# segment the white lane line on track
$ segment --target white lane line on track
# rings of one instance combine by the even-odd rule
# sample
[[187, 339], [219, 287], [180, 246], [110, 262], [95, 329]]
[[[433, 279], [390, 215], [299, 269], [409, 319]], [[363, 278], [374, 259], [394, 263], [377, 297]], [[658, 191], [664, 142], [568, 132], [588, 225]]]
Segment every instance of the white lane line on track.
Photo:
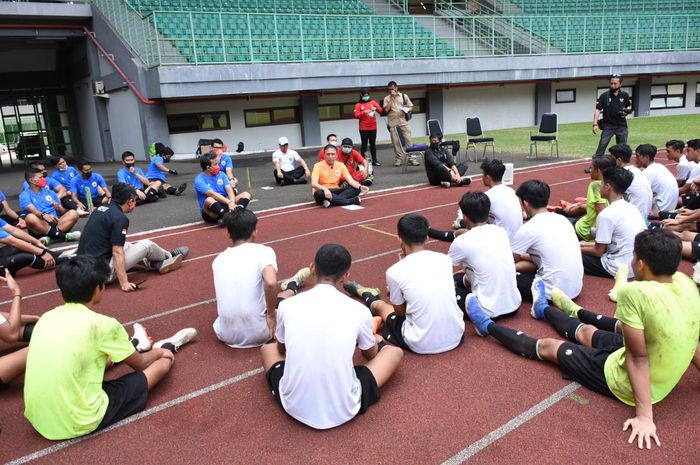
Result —
[[16, 459], [6, 463], [6, 465], [19, 465], [45, 457], [71, 446], [101, 435], [108, 432], [122, 427], [162, 411], [176, 406], [193, 399], [218, 390], [247, 379], [263, 372], [263, 368], [259, 367], [234, 376], [215, 384], [200, 389], [150, 408], [127, 418], [104, 429], [89, 435], [57, 443], [51, 446]]
[[572, 382], [550, 396], [529, 409], [513, 418], [496, 429], [492, 431], [442, 463], [442, 465], [457, 465], [464, 462], [479, 452], [534, 418], [565, 398], [580, 387], [579, 383]]

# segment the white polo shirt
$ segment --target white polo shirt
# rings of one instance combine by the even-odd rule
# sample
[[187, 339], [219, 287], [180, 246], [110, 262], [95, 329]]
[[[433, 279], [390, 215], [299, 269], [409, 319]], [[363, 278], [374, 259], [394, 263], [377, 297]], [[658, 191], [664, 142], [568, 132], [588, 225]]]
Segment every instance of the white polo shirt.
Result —
[[276, 338], [286, 346], [286, 359], [279, 389], [282, 406], [289, 415], [301, 422], [317, 429], [333, 428], [350, 420], [358, 413], [361, 405], [361, 387], [353, 366], [353, 357], [356, 346], [363, 350], [371, 349], [375, 344], [372, 315], [366, 306], [340, 292], [331, 284], [317, 284], [314, 288], [282, 301], [278, 307]]
[[221, 341], [234, 348], [244, 348], [260, 346], [270, 340], [271, 336], [266, 318], [267, 312], [262, 274], [263, 270], [269, 266], [277, 270], [275, 251], [267, 246], [248, 242], [225, 250], [214, 259], [212, 267], [217, 304], [218, 316], [213, 324], [214, 332]]
[[696, 165], [697, 167], [697, 163], [689, 161], [686, 155], [681, 155], [681, 156], [676, 167], [676, 173], [675, 178], [680, 181], [684, 182], [688, 180], [691, 172]]
[[402, 327], [402, 335], [409, 348], [416, 353], [429, 354], [445, 352], [455, 348], [461, 340], [464, 332], [464, 317], [456, 302], [456, 296], [452, 272], [452, 262], [448, 256], [438, 252], [425, 250], [412, 253], [390, 267], [386, 272], [386, 278], [389, 289], [391, 303], [395, 305], [406, 303], [406, 319]]
[[510, 249], [510, 242], [504, 228], [495, 225], [485, 224], [471, 229], [456, 238], [450, 246], [448, 254], [454, 266], [463, 268], [471, 285], [471, 291], [476, 297], [480, 305], [491, 318], [516, 311], [521, 303], [521, 296], [517, 288], [515, 264]]
[[550, 212], [544, 212], [538, 214], [523, 224], [516, 234], [511, 246], [513, 252], [519, 255], [527, 253], [538, 267], [537, 275], [544, 280], [547, 298], [554, 287], [558, 288], [571, 298], [575, 298], [581, 292], [583, 280], [583, 266], [579, 242], [574, 229], [568, 220], [564, 216]]
[[296, 151], [289, 149], [284, 153], [278, 149], [272, 155], [273, 164], [276, 160], [280, 165], [280, 169], [285, 172], [294, 170], [299, 163], [301, 159], [300, 155]]

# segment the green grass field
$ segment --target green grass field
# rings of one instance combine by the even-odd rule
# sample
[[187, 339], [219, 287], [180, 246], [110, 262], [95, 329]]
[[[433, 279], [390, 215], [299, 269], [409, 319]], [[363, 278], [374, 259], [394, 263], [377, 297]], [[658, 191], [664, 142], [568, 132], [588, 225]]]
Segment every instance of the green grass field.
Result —
[[[630, 118], [628, 122], [629, 126], [629, 145], [633, 148], [642, 143], [651, 143], [662, 149], [666, 141], [673, 139], [687, 140], [700, 137], [700, 113], [691, 115], [676, 115], [670, 116]], [[567, 157], [589, 157], [593, 155], [598, 144], [600, 132], [594, 136], [591, 131], [591, 122], [581, 123], [559, 124], [559, 142], [560, 156]], [[537, 126], [530, 126], [521, 128], [487, 131], [486, 135], [495, 139], [496, 153], [528, 153], [530, 132], [537, 132]], [[462, 143], [462, 147], [466, 147], [466, 134], [451, 134], [445, 136], [445, 140], [459, 139]], [[538, 144], [540, 157], [549, 155], [549, 147], [544, 143]], [[428, 143], [428, 137], [419, 137], [413, 139], [413, 143]]]

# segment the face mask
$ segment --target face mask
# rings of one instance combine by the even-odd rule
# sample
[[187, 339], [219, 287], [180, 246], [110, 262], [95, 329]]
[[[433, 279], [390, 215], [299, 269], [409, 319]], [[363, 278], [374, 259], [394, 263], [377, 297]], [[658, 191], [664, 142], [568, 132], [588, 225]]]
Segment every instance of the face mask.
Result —
[[342, 152], [346, 154], [350, 154], [352, 152], [352, 148], [350, 147], [343, 147], [342, 150]]
[[366, 102], [370, 100], [370, 96], [363, 96], [362, 95], [361, 100]]
[[336, 141], [330, 141], [329, 144], [334, 146], [336, 147], [338, 146], [338, 142]]
[[125, 167], [128, 169], [129, 169], [135, 166], [135, 163], [125, 163]]
[[431, 143], [430, 145], [431, 149], [435, 150], [439, 148], [440, 147], [440, 143]]
[[35, 181], [36, 186], [43, 188], [46, 187], [47, 183], [47, 180], [44, 178], [37, 178]]
[[221, 170], [220, 166], [217, 165], [211, 169], [212, 175], [214, 176], [218, 175], [221, 171]]

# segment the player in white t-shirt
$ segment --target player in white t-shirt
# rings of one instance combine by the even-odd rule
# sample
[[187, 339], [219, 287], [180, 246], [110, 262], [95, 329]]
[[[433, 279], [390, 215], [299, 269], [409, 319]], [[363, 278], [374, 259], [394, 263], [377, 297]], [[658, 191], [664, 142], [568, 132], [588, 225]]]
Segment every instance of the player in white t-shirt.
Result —
[[686, 182], [695, 163], [689, 162], [685, 154], [683, 153], [685, 149], [685, 142], [678, 140], [668, 140], [665, 145], [667, 153], [667, 158], [671, 161], [677, 162], [676, 169], [676, 173], [675, 177], [679, 187], [682, 187]]
[[501, 160], [493, 159], [491, 160], [485, 159], [481, 165], [483, 184], [489, 188], [486, 193], [490, 200], [490, 209], [488, 223], [494, 224], [502, 227], [506, 230], [509, 240], [512, 240], [516, 232], [523, 225], [522, 211], [519, 200], [513, 189], [501, 183], [505, 171], [505, 167]]
[[294, 150], [289, 149], [289, 143], [287, 137], [281, 137], [278, 139], [279, 149], [272, 153], [272, 159], [274, 166], [274, 170], [273, 174], [277, 184], [282, 186], [292, 184], [306, 184], [311, 173], [304, 159]]
[[218, 339], [233, 348], [246, 348], [260, 346], [273, 338], [275, 332], [277, 303], [282, 299], [293, 296], [309, 275], [309, 268], [303, 268], [293, 277], [281, 284], [282, 292], [278, 294], [276, 256], [274, 250], [267, 246], [254, 243], [257, 232], [257, 218], [253, 212], [246, 209], [236, 209], [224, 215], [224, 222], [233, 244], [214, 259], [212, 267], [217, 303], [217, 317], [213, 324], [213, 328]]
[[[363, 305], [340, 292], [336, 287], [347, 279], [352, 259], [349, 252], [342, 246], [335, 244], [325, 244], [317, 252], [310, 270], [316, 279], [316, 285], [310, 290], [284, 300], [278, 308], [276, 335], [277, 341], [262, 346], [261, 355], [267, 381], [274, 397], [289, 415], [312, 428], [327, 429], [338, 426], [365, 412], [367, 408], [379, 400], [379, 389], [387, 382], [397, 369], [403, 356], [402, 349], [388, 345], [379, 347], [372, 332], [372, 315]], [[353, 358], [357, 346], [368, 362], [353, 367]]]
[[603, 184], [601, 188], [601, 195], [609, 201], [610, 205], [599, 214], [596, 223], [596, 233], [595, 242], [581, 242], [581, 248], [584, 270], [586, 274], [603, 277], [614, 277], [620, 267], [624, 267], [628, 270], [632, 270], [631, 264], [634, 246], [634, 238], [641, 231], [646, 229], [646, 225], [635, 207], [624, 199], [624, 193], [631, 184], [634, 176], [630, 171], [617, 166], [605, 170], [603, 174]]
[[635, 162], [638, 167], [648, 179], [652, 189], [654, 202], [652, 206], [655, 212], [663, 211], [667, 211], [675, 209], [678, 203], [679, 191], [676, 179], [670, 171], [663, 165], [654, 161], [656, 155], [657, 149], [654, 145], [648, 144], [642, 144], [637, 147], [635, 151]]
[[648, 217], [652, 211], [653, 197], [651, 186], [646, 176], [635, 166], [630, 163], [632, 154], [632, 149], [626, 144], [618, 144], [609, 148], [609, 152], [616, 159], [616, 165], [624, 168], [630, 171], [634, 176], [632, 183], [625, 192], [624, 196], [626, 200], [637, 208], [645, 222], [649, 223]]
[[463, 302], [462, 311], [467, 300], [473, 297], [488, 316], [494, 318], [511, 314], [517, 311], [521, 303], [521, 297], [517, 287], [515, 266], [510, 249], [510, 242], [505, 229], [494, 224], [488, 224], [490, 203], [489, 197], [484, 193], [472, 191], [465, 193], [460, 202], [460, 207], [469, 231], [457, 237], [450, 247], [448, 254], [454, 266], [460, 268], [463, 272], [455, 274], [455, 286], [458, 296], [458, 302]]
[[384, 322], [383, 338], [387, 341], [419, 354], [431, 354], [449, 351], [458, 346], [463, 340], [464, 328], [463, 314], [456, 303], [452, 272], [452, 263], [449, 257], [444, 254], [425, 249], [429, 221], [422, 216], [417, 214], [407, 214], [398, 221], [397, 228], [403, 258], [385, 271], [390, 297], [390, 304], [379, 299], [380, 289], [367, 288], [353, 281], [346, 282], [343, 287], [352, 295], [362, 298], [373, 314], [381, 317]]
[[[21, 289], [8, 271], [2, 266], [3, 273], [0, 277], [0, 282], [10, 291], [12, 298], [9, 313], [0, 312], [0, 341], [11, 344], [18, 343], [29, 343], [35, 323], [39, 320], [39, 316], [22, 315], [20, 307], [21, 295]], [[0, 390], [25, 371], [28, 350], [25, 346], [19, 350], [0, 356]]]
[[511, 242], [511, 248], [516, 265], [518, 289], [524, 301], [533, 302], [534, 293], [537, 293], [537, 283], [543, 280], [547, 299], [553, 288], [558, 288], [571, 298], [577, 297], [581, 291], [583, 282], [583, 270], [578, 239], [575, 231], [566, 217], [548, 211], [547, 207], [550, 197], [550, 188], [545, 182], [538, 180], [528, 180], [517, 189], [516, 193], [529, 220], [524, 223]]

